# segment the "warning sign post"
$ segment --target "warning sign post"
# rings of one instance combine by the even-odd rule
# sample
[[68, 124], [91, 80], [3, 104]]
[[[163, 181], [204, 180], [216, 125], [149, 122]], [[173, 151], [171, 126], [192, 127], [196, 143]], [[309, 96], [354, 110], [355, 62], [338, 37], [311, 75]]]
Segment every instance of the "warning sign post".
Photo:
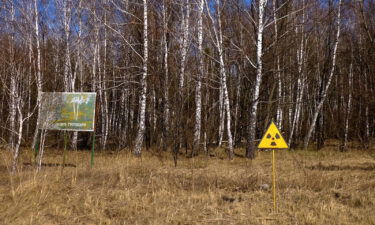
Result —
[[258, 146], [259, 149], [272, 149], [272, 181], [273, 185], [272, 186], [273, 192], [274, 212], [277, 212], [276, 197], [276, 176], [275, 155], [275, 149], [286, 149], [290, 148], [288, 146], [277, 127], [272, 121], [262, 138]]

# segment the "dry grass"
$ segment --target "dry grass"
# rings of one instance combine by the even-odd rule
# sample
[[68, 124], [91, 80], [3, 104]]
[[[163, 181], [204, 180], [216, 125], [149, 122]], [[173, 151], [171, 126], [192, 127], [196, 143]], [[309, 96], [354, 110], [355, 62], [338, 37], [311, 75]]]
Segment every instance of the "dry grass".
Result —
[[[20, 164], [20, 171], [11, 176], [7, 169], [11, 159], [7, 151], [0, 151], [0, 224], [164, 224], [341, 224], [375, 224], [375, 161], [372, 153], [354, 150], [344, 153], [339, 153], [331, 148], [320, 151], [278, 151], [276, 156], [277, 160], [278, 213], [272, 213], [272, 192], [259, 187], [264, 184], [271, 185], [271, 152], [261, 152], [255, 160], [251, 161], [238, 157], [232, 161], [218, 157], [208, 157], [201, 156], [191, 159], [181, 156], [177, 169], [173, 165], [172, 157], [168, 154], [158, 156], [145, 152], [141, 160], [124, 151], [116, 153], [97, 153], [94, 169], [89, 168], [89, 151], [69, 152], [67, 161], [77, 167], [67, 167], [62, 171], [58, 165], [62, 160], [61, 151], [48, 150], [44, 161], [49, 164], [38, 173], [29, 165], [32, 152], [24, 150]], [[223, 154], [222, 149], [216, 149], [217, 156]], [[236, 149], [237, 153], [242, 154], [241, 150]]]

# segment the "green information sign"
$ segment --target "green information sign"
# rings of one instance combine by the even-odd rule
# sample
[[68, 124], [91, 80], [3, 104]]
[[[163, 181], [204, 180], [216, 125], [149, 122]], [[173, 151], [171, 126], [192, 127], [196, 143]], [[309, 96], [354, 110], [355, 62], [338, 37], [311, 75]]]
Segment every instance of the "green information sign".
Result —
[[38, 121], [41, 129], [56, 130], [86, 131], [94, 131], [94, 126], [96, 99], [96, 93], [86, 92], [76, 92], [72, 93], [64, 92], [43, 92], [41, 97], [40, 114], [38, 118]]

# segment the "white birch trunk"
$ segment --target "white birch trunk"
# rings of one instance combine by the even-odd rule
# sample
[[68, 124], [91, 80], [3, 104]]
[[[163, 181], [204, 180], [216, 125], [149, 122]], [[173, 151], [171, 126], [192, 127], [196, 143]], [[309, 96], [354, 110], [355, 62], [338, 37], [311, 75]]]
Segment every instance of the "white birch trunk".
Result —
[[[26, 129], [26, 135], [27, 139], [29, 137], [30, 123], [31, 104], [32, 93], [31, 88], [32, 80], [33, 54], [32, 37], [32, 33], [30, 33], [29, 36], [29, 50], [28, 54], [29, 60], [29, 65], [30, 65], [28, 77], [28, 83], [27, 88], [28, 86], [27, 95], [28, 93], [27, 100], [27, 109], [28, 115], [27, 115], [29, 119], [28, 118]], [[32, 1], [30, 5], [30, 11], [32, 8]]]
[[[213, 25], [213, 29], [215, 38], [215, 45], [217, 49], [219, 54], [220, 76], [219, 111], [220, 111], [219, 139], [219, 147], [222, 141], [225, 125], [225, 116], [226, 118], [227, 125], [228, 147], [228, 155], [231, 160], [233, 157], [233, 139], [231, 129], [231, 116], [230, 103], [227, 85], [227, 77], [225, 69], [224, 57], [223, 42], [223, 38], [221, 20], [221, 16], [220, 1], [216, 0], [217, 9], [216, 7], [218, 29]], [[215, 24], [213, 19], [210, 13], [208, 13], [210, 19], [214, 25]], [[206, 0], [206, 5], [209, 12], [209, 7]]]
[[[75, 90], [75, 80], [76, 76], [72, 74], [71, 56], [70, 49], [70, 33], [71, 11], [71, 4], [72, 3], [67, 0], [65, 0], [64, 5], [63, 14], [64, 12], [64, 23], [65, 43], [66, 43], [64, 61], [64, 88], [66, 92], [74, 92]], [[74, 150], [78, 147], [77, 146], [78, 132], [73, 132], [72, 142], [71, 144]]]
[[97, 38], [98, 42], [97, 49], [98, 49], [97, 54], [97, 64], [98, 70], [97, 83], [99, 99], [100, 106], [100, 110], [101, 116], [100, 121], [101, 127], [100, 125], [101, 131], [101, 137], [100, 142], [102, 150], [104, 148], [104, 144], [105, 126], [106, 126], [105, 121], [105, 107], [104, 102], [103, 79], [102, 74], [103, 76], [102, 69], [102, 65], [100, 54], [100, 46], [99, 31], [99, 27], [98, 29]]
[[144, 137], [145, 129], [145, 117], [146, 105], [147, 83], [147, 77], [148, 55], [148, 23], [147, 0], [143, 0], [143, 69], [141, 81], [141, 90], [139, 103], [140, 107], [139, 126], [135, 144], [134, 153], [137, 157], [141, 155], [142, 145]]
[[[185, 83], [185, 74], [186, 58], [188, 50], [189, 27], [190, 9], [190, 7], [189, 0], [186, 0], [186, 1], [181, 8], [182, 14], [183, 15], [182, 19], [182, 23], [183, 33], [181, 43], [181, 66], [179, 78], [179, 89], [181, 96]], [[186, 15], [184, 12], [184, 4], [186, 8]]]
[[230, 103], [227, 85], [227, 77], [225, 69], [224, 57], [223, 46], [223, 38], [221, 20], [221, 16], [219, 4], [219, 0], [216, 0], [217, 5], [218, 21], [219, 28], [218, 29], [218, 36], [217, 45], [219, 53], [220, 67], [221, 82], [223, 93], [223, 98], [226, 116], [227, 127], [228, 145], [228, 155], [230, 159], [232, 159], [234, 154], [233, 153], [233, 142], [231, 128], [231, 116]]
[[181, 9], [182, 21], [181, 20], [182, 33], [180, 41], [181, 60], [180, 62], [179, 85], [179, 94], [178, 98], [179, 104], [178, 108], [179, 107], [177, 116], [179, 117], [178, 119], [180, 124], [176, 124], [178, 139], [179, 146], [175, 148], [175, 155], [182, 146], [182, 140], [184, 131], [184, 121], [182, 121], [182, 113], [184, 104], [183, 102], [183, 98], [185, 83], [185, 76], [186, 58], [188, 50], [189, 28], [190, 9], [190, 5], [189, 0], [185, 0], [181, 5]]
[[226, 115], [227, 122], [227, 126], [228, 146], [228, 155], [230, 159], [232, 159], [234, 154], [233, 151], [233, 142], [231, 128], [231, 117], [230, 104], [228, 91], [227, 86], [227, 79], [224, 64], [222, 53], [223, 54], [221, 51], [220, 56], [220, 62], [221, 66], [220, 70], [221, 72], [222, 82], [224, 94], [224, 103]]
[[[102, 132], [101, 145], [102, 149], [105, 149], [106, 147], [108, 137], [109, 129], [109, 125], [108, 104], [108, 95], [106, 89], [106, 79], [107, 79], [106, 75], [107, 51], [108, 46], [107, 37], [107, 29], [108, 28], [104, 27], [104, 53], [103, 66], [103, 70], [102, 75], [103, 77], [100, 83], [101, 88], [100, 89], [100, 95], [102, 114], [102, 119], [101, 117], [102, 124], [101, 129], [102, 127]], [[107, 15], [105, 11], [104, 14], [104, 23], [107, 24]], [[101, 74], [98, 75], [101, 77]]]
[[281, 56], [277, 55], [276, 64], [277, 64], [276, 69], [277, 67], [277, 72], [278, 90], [278, 103], [277, 107], [276, 120], [277, 126], [280, 130], [282, 129], [283, 113], [282, 107], [283, 101], [283, 95], [282, 81], [281, 70], [280, 61], [280, 57]]
[[351, 62], [349, 72], [348, 84], [349, 88], [349, 94], [348, 99], [346, 112], [345, 123], [344, 139], [343, 150], [346, 150], [347, 148], [348, 138], [349, 124], [349, 120], [351, 111], [352, 103], [353, 82], [353, 62]]
[[259, 96], [260, 88], [262, 80], [263, 72], [263, 61], [262, 63], [263, 45], [264, 15], [265, 8], [266, 6], [267, 0], [259, 0], [258, 14], [258, 19], [257, 42], [257, 52], [256, 50], [257, 63], [256, 78], [254, 86], [254, 90], [252, 98], [252, 105], [250, 111], [250, 119], [249, 117], [250, 122], [248, 130], [248, 136], [246, 153], [246, 157], [251, 158], [255, 158], [255, 146], [254, 144], [256, 133], [257, 112], [259, 100]]
[[40, 141], [39, 146], [39, 150], [37, 160], [37, 171], [40, 171], [41, 170], [43, 154], [44, 154], [44, 146], [45, 142], [46, 130], [42, 129], [41, 128]]
[[[82, 52], [82, 0], [79, 0], [78, 13], [79, 20], [78, 31], [78, 44], [76, 68], [75, 74], [78, 74], [77, 73], [77, 68], [78, 70], [80, 83], [79, 90], [81, 92], [83, 92], [83, 82], [84, 84], [83, 77], [83, 71]], [[72, 145], [73, 149], [77, 150], [78, 134], [78, 132], [73, 132], [72, 143]], [[73, 78], [73, 83], [72, 88], [73, 86], [73, 92], [75, 89], [76, 75]]]
[[197, 76], [196, 88], [195, 93], [195, 102], [196, 106], [195, 117], [194, 141], [194, 149], [198, 149], [199, 148], [201, 133], [201, 121], [202, 101], [201, 90], [202, 82], [202, 78], [204, 75], [203, 66], [204, 68], [203, 55], [203, 14], [204, 0], [200, 0], [199, 4], [198, 19], [198, 39], [199, 63], [199, 70]]
[[[370, 131], [369, 116], [369, 108], [368, 103], [366, 103], [365, 112], [365, 148], [368, 148], [369, 146]], [[365, 86], [365, 93], [368, 93], [367, 76], [367, 73], [365, 70], [364, 74]]]
[[74, 88], [73, 86], [74, 82], [72, 78], [71, 62], [70, 55], [70, 31], [71, 11], [71, 7], [68, 2], [68, 0], [64, 0], [63, 12], [64, 16], [63, 20], [64, 24], [65, 44], [64, 68], [64, 88], [66, 92], [71, 92], [75, 89]]
[[164, 120], [163, 149], [166, 150], [169, 137], [170, 120], [170, 116], [169, 95], [169, 77], [168, 62], [169, 52], [167, 36], [168, 25], [167, 21], [167, 17], [166, 0], [164, 0], [163, 3], [163, 34], [163, 45], [164, 57], [163, 61], [164, 65], [164, 106], [163, 110]]
[[336, 65], [337, 51], [340, 36], [341, 20], [341, 8], [342, 0], [339, 0], [339, 3], [337, 17], [337, 31], [335, 39], [334, 47], [333, 51], [332, 64], [331, 70], [329, 75], [328, 80], [323, 90], [321, 99], [320, 100], [316, 108], [307, 134], [304, 141], [304, 148], [306, 149], [308, 146], [312, 133], [315, 128], [318, 116], [326, 98], [332, 79], [334, 75]]
[[[34, 29], [35, 29], [36, 44], [37, 58], [37, 65], [36, 72], [37, 82], [36, 82], [38, 94], [37, 98], [38, 112], [38, 117], [40, 114], [40, 105], [41, 101], [42, 85], [42, 81], [41, 62], [41, 52], [39, 34], [39, 17], [37, 4], [37, 0], [34, 0], [34, 7], [35, 25]], [[36, 143], [38, 138], [39, 130], [39, 121], [37, 120], [36, 128], [35, 129], [32, 147], [35, 148]]]
[[9, 144], [11, 147], [12, 150], [14, 147], [14, 132], [16, 132], [15, 128], [16, 112], [16, 77], [15, 79], [16, 73], [15, 75], [13, 68], [11, 73], [10, 88], [10, 103], [9, 107], [10, 121], [10, 127], [9, 140]]
[[234, 116], [234, 125], [233, 142], [233, 146], [235, 145], [237, 138], [238, 133], [237, 132], [238, 127], [239, 111], [240, 106], [241, 88], [241, 84], [242, 78], [241, 80], [241, 75], [238, 75], [238, 79], [236, 83], [236, 102]]
[[[288, 97], [289, 95], [288, 100], [289, 102], [293, 102], [294, 101], [293, 96], [293, 87], [292, 83], [293, 79], [292, 78], [292, 74], [289, 74], [289, 83], [287, 84], [288, 86], [288, 93], [289, 91]], [[291, 107], [289, 107], [288, 111], [288, 115], [289, 131], [289, 137], [290, 135], [290, 131], [292, 126], [293, 120], [293, 108]]]
[[[301, 111], [302, 109], [302, 102], [305, 89], [305, 78], [304, 74], [305, 56], [305, 39], [304, 28], [303, 28], [305, 20], [305, 13], [304, 9], [305, 5], [303, 0], [302, 3], [302, 26], [300, 30], [301, 34], [301, 39], [299, 47], [297, 51], [297, 61], [298, 69], [297, 90], [297, 94], [296, 101], [293, 118], [292, 125], [289, 137], [288, 144], [290, 146], [291, 146], [293, 139], [294, 134], [296, 131], [299, 124]], [[296, 33], [298, 33], [298, 28], [296, 28]]]
[[83, 87], [84, 81], [83, 74], [83, 70], [82, 51], [82, 41], [83, 43], [82, 36], [82, 31], [83, 27], [82, 22], [82, 0], [79, 0], [78, 13], [79, 20], [78, 33], [78, 40], [79, 42], [78, 47], [78, 51], [77, 60], [79, 72], [80, 86], [80, 92], [83, 92]]
[[10, 104], [9, 106], [10, 124], [9, 143], [13, 152], [14, 149], [14, 134], [15, 130], [16, 110], [16, 78], [14, 56], [14, 47], [15, 41], [14, 37], [15, 29], [15, 13], [14, 4], [12, 0], [11, 2], [11, 22], [10, 27], [12, 34], [11, 33], [10, 54], [10, 68], [11, 66], [10, 75]]
[[21, 105], [22, 105], [21, 102], [22, 101], [21, 96], [18, 96], [17, 101], [18, 120], [18, 137], [17, 142], [14, 148], [13, 153], [12, 171], [13, 173], [16, 171], [19, 154], [20, 145], [22, 140], [23, 125], [24, 119], [23, 121], [23, 117]]
[[219, 126], [218, 130], [219, 134], [218, 146], [221, 147], [222, 145], [223, 138], [224, 134], [225, 124], [225, 116], [224, 100], [223, 87], [221, 75], [221, 67], [220, 70], [220, 79], [219, 96]]
[[155, 134], [156, 131], [157, 121], [157, 111], [156, 109], [157, 101], [155, 87], [154, 85], [152, 88], [152, 98], [151, 96], [152, 100], [152, 130]]
[[282, 93], [282, 83], [281, 74], [280, 57], [278, 49], [278, 24], [277, 11], [276, 13], [277, 8], [276, 5], [277, 1], [273, 0], [273, 12], [274, 22], [275, 42], [276, 64], [276, 75], [278, 83], [278, 99], [277, 104], [276, 121], [277, 127], [282, 130], [282, 125], [283, 113], [282, 108], [281, 106], [283, 102]]

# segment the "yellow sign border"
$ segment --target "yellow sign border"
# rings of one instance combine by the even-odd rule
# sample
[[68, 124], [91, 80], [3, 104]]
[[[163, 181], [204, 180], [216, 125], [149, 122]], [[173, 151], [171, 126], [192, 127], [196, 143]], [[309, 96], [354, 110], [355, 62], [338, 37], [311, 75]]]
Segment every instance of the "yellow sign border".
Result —
[[[289, 149], [289, 147], [287, 143], [282, 135], [280, 131], [274, 122], [271, 122], [267, 129], [258, 145], [258, 149]], [[260, 146], [261, 144], [266, 138], [267, 133], [269, 133], [269, 131], [272, 125], [274, 126], [277, 131], [280, 135], [281, 141], [283, 141], [285, 144], [285, 146], [279, 147], [275, 146], [271, 146], [263, 147]]]

